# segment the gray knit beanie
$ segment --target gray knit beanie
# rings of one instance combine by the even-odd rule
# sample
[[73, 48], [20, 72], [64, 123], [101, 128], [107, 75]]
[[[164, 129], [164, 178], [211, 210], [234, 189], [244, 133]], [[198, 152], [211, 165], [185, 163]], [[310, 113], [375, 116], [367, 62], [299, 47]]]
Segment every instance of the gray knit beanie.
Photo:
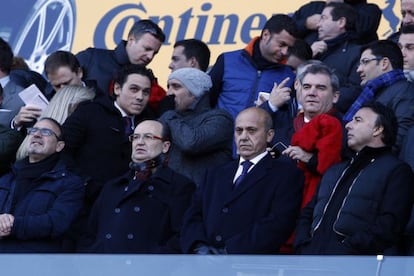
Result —
[[210, 76], [206, 73], [198, 69], [192, 68], [181, 68], [174, 71], [169, 75], [168, 80], [176, 79], [182, 83], [196, 98], [200, 98], [207, 91], [212, 87], [212, 82]]

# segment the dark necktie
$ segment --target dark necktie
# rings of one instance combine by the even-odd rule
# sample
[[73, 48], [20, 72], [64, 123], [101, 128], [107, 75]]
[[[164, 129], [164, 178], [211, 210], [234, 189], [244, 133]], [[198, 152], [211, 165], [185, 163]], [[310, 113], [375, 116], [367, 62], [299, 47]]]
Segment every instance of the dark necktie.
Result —
[[249, 169], [253, 164], [253, 163], [248, 160], [241, 162], [242, 168], [243, 166], [242, 172], [239, 177], [235, 180], [234, 184], [234, 188], [238, 187], [243, 180], [247, 174]]
[[126, 137], [127, 137], [133, 133], [133, 129], [132, 118], [131, 118], [127, 116], [125, 116], [124, 118], [123, 116], [124, 126], [125, 129], [124, 129]]

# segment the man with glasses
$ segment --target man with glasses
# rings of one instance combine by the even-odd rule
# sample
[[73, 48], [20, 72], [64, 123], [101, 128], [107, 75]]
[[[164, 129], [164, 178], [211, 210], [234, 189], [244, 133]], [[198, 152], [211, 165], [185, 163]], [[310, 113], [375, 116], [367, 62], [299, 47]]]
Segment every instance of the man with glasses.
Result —
[[66, 233], [81, 210], [84, 193], [84, 183], [81, 178], [69, 172], [61, 159], [60, 155], [65, 145], [62, 135], [62, 130], [58, 122], [51, 118], [42, 118], [33, 127], [27, 130], [27, 134], [30, 138], [28, 148], [28, 157], [15, 163], [11, 172], [0, 178], [0, 252], [43, 253], [64, 252], [62, 242]]
[[118, 71], [114, 86], [115, 100], [106, 95], [79, 105], [75, 111], [68, 117], [63, 126], [66, 137], [66, 146], [65, 151], [66, 155], [73, 164], [87, 180], [86, 194], [89, 205], [95, 200], [104, 182], [116, 177], [120, 176], [126, 172], [130, 159], [131, 148], [127, 136], [132, 133], [134, 126], [143, 120], [153, 118], [146, 108], [150, 96], [152, 73], [147, 69], [138, 65], [127, 65]]
[[171, 168], [193, 180], [198, 186], [202, 180], [206, 169], [211, 166], [223, 164], [232, 159], [232, 139], [233, 119], [227, 111], [220, 109], [211, 109], [209, 103], [209, 96], [207, 92], [212, 85], [210, 77], [206, 72], [193, 68], [182, 68], [172, 72], [169, 76], [168, 81], [168, 96], [171, 96], [174, 102], [172, 109], [165, 112], [160, 118], [171, 134], [172, 140], [172, 145], [169, 164]]
[[[80, 52], [76, 55], [82, 67], [85, 80], [94, 80], [97, 82], [99, 89], [110, 94], [113, 94], [113, 80], [117, 71], [122, 67], [129, 64], [137, 64], [145, 67], [149, 65], [153, 58], [157, 55], [162, 44], [165, 40], [165, 35], [159, 26], [150, 20], [139, 20], [133, 25], [128, 34], [127, 40], [122, 40], [114, 50], [90, 48]], [[150, 104], [153, 109], [158, 109], [158, 103], [166, 94], [164, 89], [159, 86], [155, 78], [152, 82]]]
[[189, 205], [195, 186], [189, 179], [177, 173], [168, 167], [167, 154], [171, 144], [162, 124], [158, 121], [146, 120], [137, 125], [134, 132], [130, 137], [132, 144], [132, 150], [130, 170], [121, 177], [108, 182], [104, 187], [92, 210], [89, 222], [88, 234], [84, 242], [85, 251], [97, 253], [180, 253], [178, 235], [180, 231], [183, 214]]
[[404, 75], [403, 68], [403, 57], [400, 49], [396, 43], [388, 40], [381, 40], [370, 43], [362, 48], [359, 65], [357, 71], [360, 76], [363, 89], [361, 93], [346, 113], [343, 118], [345, 122], [349, 122], [362, 105], [370, 101], [377, 101], [389, 107], [394, 111], [398, 121], [398, 131], [396, 143], [393, 147], [394, 154], [398, 154], [404, 139], [408, 130], [414, 123], [414, 84], [408, 82]]

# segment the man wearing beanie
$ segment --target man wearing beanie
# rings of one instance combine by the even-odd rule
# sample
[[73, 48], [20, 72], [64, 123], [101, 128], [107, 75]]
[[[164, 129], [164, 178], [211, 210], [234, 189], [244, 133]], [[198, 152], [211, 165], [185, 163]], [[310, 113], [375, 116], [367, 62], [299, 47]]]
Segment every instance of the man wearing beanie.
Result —
[[209, 98], [206, 92], [211, 88], [212, 83], [209, 75], [195, 68], [182, 68], [170, 73], [168, 80], [168, 88], [167, 95], [174, 101], [174, 110], [168, 110], [161, 116], [160, 121], [165, 125], [171, 136], [172, 145], [170, 150], [169, 165], [172, 169], [190, 178], [199, 186], [206, 169], [209, 167], [223, 164], [232, 159], [233, 119], [229, 113], [220, 109], [211, 109], [209, 103]]

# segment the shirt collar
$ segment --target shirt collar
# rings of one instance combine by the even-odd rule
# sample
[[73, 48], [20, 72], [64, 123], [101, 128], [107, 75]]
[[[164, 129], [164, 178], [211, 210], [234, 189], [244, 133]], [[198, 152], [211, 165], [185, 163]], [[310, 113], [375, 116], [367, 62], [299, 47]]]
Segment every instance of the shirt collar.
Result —
[[[252, 165], [255, 165], [269, 153], [266, 151], [264, 151], [264, 152], [258, 155], [252, 159], [250, 160], [248, 160], [254, 164]], [[244, 160], [244, 158], [240, 156], [239, 161], [239, 165], [242, 165], [240, 164], [246, 160], [245, 158]]]
[[129, 115], [118, 105], [116, 101], [114, 101], [114, 105], [120, 112], [123, 118], [124, 117], [129, 117], [131, 116], [127, 116]]

